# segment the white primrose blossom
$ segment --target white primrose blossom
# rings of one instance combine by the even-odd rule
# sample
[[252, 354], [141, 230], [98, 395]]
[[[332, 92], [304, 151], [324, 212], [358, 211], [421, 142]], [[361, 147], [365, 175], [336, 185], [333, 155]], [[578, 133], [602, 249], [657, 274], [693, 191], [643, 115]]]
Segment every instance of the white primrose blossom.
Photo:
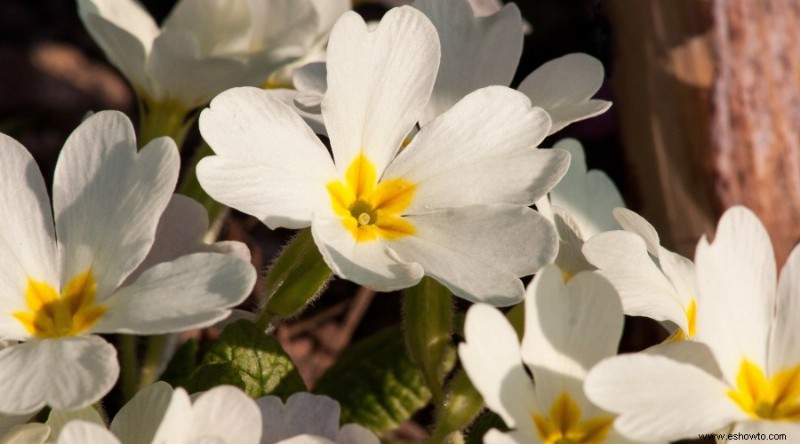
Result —
[[413, 286], [427, 273], [462, 298], [505, 306], [520, 301], [525, 291], [519, 277], [532, 274], [555, 256], [556, 232], [544, 217], [527, 207], [552, 188], [568, 167], [569, 155], [565, 151], [536, 149], [549, 130], [550, 120], [543, 110], [532, 106], [526, 96], [505, 87], [489, 87], [475, 91], [421, 129], [406, 147], [402, 145], [428, 103], [438, 67], [439, 47], [436, 31], [424, 14], [408, 6], [391, 10], [372, 32], [356, 13], [345, 13], [334, 27], [328, 46], [327, 85], [322, 110], [334, 157], [311, 130], [290, 108], [266, 92], [253, 88], [237, 88], [218, 95], [200, 117], [200, 131], [217, 155], [203, 159], [196, 168], [201, 185], [214, 199], [258, 218], [269, 227], [310, 228], [326, 264], [339, 276], [374, 289], [387, 291]]
[[[742, 207], [733, 207], [722, 214], [713, 243], [702, 238], [696, 250], [697, 310], [695, 342], [681, 341], [670, 345], [673, 351], [683, 351], [684, 358], [649, 353], [618, 356], [602, 362], [591, 371], [586, 382], [587, 395], [597, 404], [620, 415], [614, 424], [621, 432], [635, 439], [677, 440], [714, 432], [756, 434], [785, 433], [790, 437], [800, 436], [800, 334], [798, 321], [800, 313], [800, 248], [795, 248], [786, 262], [776, 286], [776, 268], [774, 254], [767, 232], [754, 213]], [[714, 369], [697, 365], [690, 352], [702, 344], [718, 366]]]
[[[468, 376], [483, 398], [488, 408], [497, 413], [512, 430], [506, 434], [492, 429], [483, 437], [486, 444], [539, 442], [548, 444], [573, 443], [629, 442], [612, 429], [614, 415], [599, 408], [586, 398], [582, 383], [588, 371], [601, 359], [615, 355], [623, 327], [623, 315], [617, 294], [608, 282], [593, 272], [581, 272], [565, 283], [558, 267], [549, 264], [536, 275], [525, 296], [525, 327], [521, 345], [514, 330], [499, 310], [484, 304], [477, 304], [469, 309], [465, 323], [465, 342], [459, 346], [459, 356]], [[533, 382], [526, 371], [526, 367], [533, 376]]]
[[47, 405], [57, 409], [77, 409], [98, 401], [115, 384], [119, 371], [115, 349], [96, 333], [161, 334], [209, 325], [223, 318], [247, 296], [255, 281], [255, 271], [249, 263], [221, 253], [193, 253], [151, 266], [130, 283], [125, 280], [138, 269], [153, 246], [158, 222], [170, 199], [178, 176], [179, 160], [175, 144], [168, 138], [156, 139], [137, 152], [133, 128], [123, 113], [99, 112], [82, 123], [67, 140], [56, 165], [51, 209], [43, 178], [27, 150], [11, 138], [0, 134], [0, 203], [5, 209], [0, 232], [0, 307], [0, 339], [18, 342], [0, 351], [0, 412], [18, 413], [33, 412]]
[[187, 111], [205, 104], [214, 96], [224, 90], [234, 86], [263, 84], [273, 72], [302, 57], [315, 47], [318, 52], [320, 35], [325, 33], [323, 20], [332, 23], [330, 10], [342, 1], [283, 0], [237, 0], [224, 2], [213, 0], [180, 0], [160, 28], [143, 7], [134, 0], [78, 0], [79, 13], [87, 29], [109, 59], [130, 81], [140, 98], [146, 103], [173, 103]]
[[693, 338], [696, 330], [697, 304], [698, 295], [695, 279], [695, 266], [692, 261], [662, 247], [656, 230], [643, 218], [634, 212], [623, 208], [616, 208], [613, 213], [618, 222], [625, 229], [602, 233], [589, 239], [583, 246], [583, 253], [588, 261], [598, 268], [598, 272], [609, 280], [619, 293], [626, 315], [643, 316], [662, 322], [671, 334], [673, 340]]

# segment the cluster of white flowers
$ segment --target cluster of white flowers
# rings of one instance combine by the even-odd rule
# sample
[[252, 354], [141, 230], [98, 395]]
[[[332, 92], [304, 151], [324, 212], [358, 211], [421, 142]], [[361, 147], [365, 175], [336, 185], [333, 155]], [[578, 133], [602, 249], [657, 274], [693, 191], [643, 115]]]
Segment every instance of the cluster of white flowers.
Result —
[[[764, 440], [764, 434], [800, 439], [800, 342], [791, 323], [800, 317], [800, 250], [794, 250], [777, 281], [774, 255], [765, 229], [750, 211], [737, 206], [723, 214], [713, 242], [701, 239], [694, 262], [662, 247], [654, 227], [624, 206], [621, 195], [603, 172], [588, 171], [581, 143], [567, 138], [550, 149], [537, 148], [546, 137], [572, 123], [605, 112], [611, 103], [593, 98], [603, 80], [602, 64], [586, 54], [571, 54], [546, 63], [523, 80], [516, 91], [508, 87], [517, 68], [526, 26], [516, 5], [489, 1], [425, 0], [390, 9], [378, 23], [369, 24], [343, 0], [181, 0], [160, 27], [134, 0], [77, 0], [82, 21], [113, 64], [130, 80], [146, 112], [159, 108], [199, 113], [199, 132], [215, 154], [200, 160], [195, 173], [204, 190], [218, 202], [256, 217], [270, 228], [309, 229], [323, 261], [335, 275], [381, 292], [412, 287], [428, 276], [470, 303], [458, 352], [461, 365], [489, 408], [508, 426], [485, 434], [486, 443], [663, 442], [715, 432]], [[157, 137], [138, 150], [132, 123], [120, 112], [102, 111], [87, 118], [66, 141], [56, 166], [51, 197], [30, 153], [12, 138], [0, 134], [0, 295], [0, 432], [7, 443], [379, 443], [376, 434], [357, 424], [339, 425], [340, 405], [330, 398], [299, 392], [282, 401], [273, 396], [252, 400], [239, 388], [223, 384], [194, 395], [160, 381], [141, 390], [107, 424], [94, 407], [119, 380], [118, 351], [99, 334], [159, 335], [210, 326], [223, 320], [249, 295], [257, 278], [246, 246], [237, 242], [203, 243], [208, 218], [200, 204], [175, 192], [180, 166], [179, 146], [169, 137]], [[662, 321], [670, 338], [645, 352], [616, 356], [626, 314]], [[525, 303], [521, 339], [499, 307]], [[43, 407], [51, 409], [47, 423], [28, 422]], [[536, 274], [526, 290], [520, 278]]]

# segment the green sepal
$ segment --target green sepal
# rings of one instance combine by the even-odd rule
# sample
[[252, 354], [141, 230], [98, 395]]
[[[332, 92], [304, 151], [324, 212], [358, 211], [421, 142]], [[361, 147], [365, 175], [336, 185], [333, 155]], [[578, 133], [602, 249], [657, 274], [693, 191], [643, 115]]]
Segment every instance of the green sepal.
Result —
[[322, 257], [313, 239], [310, 227], [299, 232], [284, 249], [273, 263], [268, 272], [265, 283], [265, 298], [266, 302], [265, 311], [258, 323], [265, 328], [269, 321], [276, 317], [284, 318], [297, 315], [314, 299], [324, 290], [332, 275], [331, 271]]
[[341, 423], [358, 423], [378, 433], [395, 427], [407, 420], [418, 410], [428, 404], [431, 395], [421, 370], [407, 355], [400, 325], [390, 327], [354, 344], [343, 352], [335, 364], [329, 368], [317, 383], [314, 392], [332, 397], [341, 404]]
[[276, 339], [268, 335], [247, 320], [240, 320], [227, 326], [218, 340], [205, 355], [202, 364], [190, 378], [188, 387], [191, 392], [206, 390], [221, 384], [231, 384], [240, 388], [253, 398], [269, 395], [279, 396], [284, 400], [293, 393], [306, 390], [305, 385], [289, 356], [285, 353]]
[[451, 292], [441, 284], [429, 277], [425, 277], [415, 286], [404, 290], [404, 300], [403, 309], [406, 341], [408, 350], [414, 362], [421, 366], [435, 403], [440, 404], [443, 400], [443, 392], [442, 388], [445, 376], [452, 369], [455, 359], [455, 349], [452, 343], [453, 315], [453, 305]]
[[437, 410], [435, 427], [430, 442], [445, 442], [446, 437], [452, 433], [464, 429], [475, 419], [484, 407], [483, 398], [470, 381], [465, 372], [461, 369], [456, 372], [450, 381], [444, 405]]
[[197, 340], [190, 338], [185, 342], [176, 350], [159, 379], [168, 383], [173, 387], [186, 386], [190, 378], [198, 365], [198, 354], [199, 346]]

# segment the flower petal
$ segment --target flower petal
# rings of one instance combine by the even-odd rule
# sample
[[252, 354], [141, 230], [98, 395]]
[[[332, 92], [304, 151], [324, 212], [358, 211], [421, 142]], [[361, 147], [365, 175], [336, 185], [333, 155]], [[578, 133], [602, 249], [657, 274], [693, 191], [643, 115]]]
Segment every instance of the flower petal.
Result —
[[474, 302], [484, 302], [497, 306], [507, 306], [520, 301], [525, 293], [520, 277], [532, 274], [555, 257], [557, 244], [557, 235], [551, 223], [538, 213], [528, 208], [514, 205], [498, 204], [494, 205], [478, 205], [438, 211], [405, 217], [416, 229], [415, 235], [400, 237], [387, 243], [402, 259], [419, 263], [428, 275], [436, 279], [458, 296]]
[[517, 430], [506, 432], [502, 432], [497, 429], [491, 429], [484, 435], [483, 440], [484, 444], [520, 444], [532, 442], [536, 442], [540, 439], [538, 435], [529, 435]]
[[26, 413], [38, 410], [47, 405], [57, 409], [71, 410], [85, 407], [94, 403], [110, 391], [117, 379], [119, 368], [114, 347], [95, 335], [56, 339], [36, 340], [11, 346], [0, 351], [0, 392], [4, 393], [0, 398], [0, 411], [11, 413]]
[[336, 165], [342, 176], [353, 161], [362, 151], [375, 166], [379, 177], [386, 166], [399, 150], [404, 139], [418, 120], [430, 97], [439, 63], [440, 52], [439, 41], [435, 28], [421, 12], [409, 7], [402, 7], [389, 10], [374, 31], [369, 31], [364, 21], [356, 12], [344, 13], [334, 27], [329, 40], [327, 57], [328, 89], [322, 103], [322, 111], [330, 139]]
[[263, 397], [255, 400], [263, 416], [262, 444], [272, 444], [299, 435], [308, 434], [326, 438], [336, 442], [339, 427], [340, 407], [336, 401], [326, 396], [303, 392], [299, 392], [290, 396], [284, 405], [280, 398], [273, 396]]
[[312, 222], [312, 234], [315, 242], [326, 263], [337, 276], [379, 291], [391, 291], [409, 287], [415, 285], [424, 275], [423, 269], [419, 264], [407, 262], [401, 259], [381, 241], [359, 242], [345, 229], [340, 219], [330, 218], [318, 218]]
[[343, 425], [336, 440], [337, 444], [379, 444], [380, 441], [375, 434], [368, 429], [358, 424], [352, 423]]
[[698, 433], [707, 433], [746, 418], [746, 414], [736, 406], [726, 394], [729, 386], [699, 368], [689, 364], [652, 354], [636, 354], [616, 357], [603, 361], [591, 370], [586, 380], [585, 389], [588, 396], [596, 404], [620, 415], [615, 422], [615, 428], [626, 437], [643, 441], [672, 441], [684, 438], [696, 438]]
[[718, 224], [716, 235], [711, 244], [704, 237], [698, 245], [695, 258], [699, 297], [697, 301], [697, 330], [696, 339], [707, 344], [714, 354], [727, 381], [734, 387], [741, 361], [746, 358], [764, 370], [767, 363], [767, 350], [769, 330], [772, 321], [775, 305], [776, 271], [774, 254], [767, 232], [754, 213], [743, 207], [733, 207], [724, 213]]
[[800, 318], [800, 264], [800, 248], [796, 246], [789, 256], [781, 272], [777, 291], [775, 313], [775, 318], [770, 335], [768, 355], [768, 368], [770, 373], [800, 365], [800, 335], [798, 330], [797, 323]]
[[550, 192], [551, 201], [552, 205], [565, 209], [577, 224], [584, 240], [598, 233], [620, 228], [612, 215], [612, 210], [617, 207], [623, 207], [624, 203], [620, 194], [613, 182], [605, 173], [599, 170], [587, 171], [585, 156], [582, 145], [575, 139], [564, 139], [555, 144], [554, 148], [560, 148], [569, 152], [571, 156], [569, 168], [563, 178]]
[[256, 276], [253, 266], [235, 257], [217, 253], [196, 253], [180, 257], [173, 261], [159, 264], [146, 271], [132, 284], [120, 289], [103, 303], [109, 309], [94, 327], [94, 331], [108, 333], [161, 334], [208, 326], [228, 316], [232, 307], [242, 302], [252, 290]]
[[636, 316], [645, 316], [658, 321], [671, 321], [680, 327], [683, 331], [688, 332], [688, 323], [686, 313], [681, 303], [682, 298], [677, 294], [673, 286], [653, 261], [648, 253], [644, 240], [635, 234], [624, 231], [613, 231], [598, 234], [584, 243], [583, 252], [588, 261], [600, 269], [598, 273], [609, 280], [619, 293], [625, 314]]
[[90, 269], [97, 283], [97, 299], [102, 302], [143, 260], [152, 246], [158, 221], [169, 201], [177, 181], [180, 160], [174, 142], [166, 137], [153, 140], [137, 153], [134, 131], [126, 115], [115, 111], [103, 111], [95, 114], [83, 122], [68, 138], [59, 158], [54, 177], [54, 208], [56, 229], [61, 257], [61, 282], [65, 283]]
[[11, 430], [2, 434], [3, 440], [2, 439], [3, 444], [45, 444], [50, 436], [50, 429], [48, 425], [37, 423], [29, 423], [27, 424], [22, 424], [12, 428]]
[[191, 400], [187, 392], [182, 388], [177, 388], [172, 392], [170, 401], [156, 432], [152, 442], [155, 443], [177, 443], [186, 442], [188, 437], [191, 432], [192, 420], [192, 405]]
[[[9, 314], [19, 310], [28, 310], [24, 298], [29, 279], [57, 284], [58, 280], [57, 263], [57, 254], [53, 221], [46, 187], [35, 161], [24, 147], [8, 136], [0, 134], [0, 163], [2, 170], [0, 177], [0, 208], [3, 215], [0, 219], [0, 298], [4, 311]], [[10, 315], [0, 317], [0, 340], [18, 340], [31, 336], [20, 323]]]
[[659, 257], [660, 238], [654, 227], [645, 219], [636, 213], [626, 208], [615, 208], [612, 212], [616, 220], [625, 231], [631, 232], [639, 235], [645, 242], [648, 252], [655, 257]]
[[536, 435], [531, 415], [542, 410], [537, 405], [533, 385], [522, 364], [518, 337], [509, 323], [497, 309], [484, 304], [474, 304], [467, 312], [464, 330], [465, 342], [459, 345], [459, 354], [464, 369], [475, 387], [481, 394], [488, 408], [498, 414], [509, 427], [516, 428]]
[[95, 423], [79, 420], [71, 422], [65, 426], [59, 435], [57, 444], [121, 444], [118, 438], [111, 432], [101, 425]]
[[603, 113], [611, 106], [611, 102], [600, 100], [590, 100], [603, 83], [604, 75], [603, 67], [599, 60], [586, 54], [574, 53], [550, 61], [542, 65], [524, 79], [517, 89], [529, 97], [535, 106], [543, 107], [552, 118], [553, 124], [550, 130], [551, 134], [574, 122], [588, 118]]
[[[522, 359], [532, 371], [538, 399], [542, 405], [551, 406], [566, 389], [572, 398], [583, 398], [582, 382], [590, 368], [602, 359], [615, 355], [621, 337], [624, 317], [618, 295], [614, 289], [604, 278], [593, 272], [581, 272], [565, 283], [560, 269], [554, 265], [548, 265], [539, 271], [527, 289], [525, 303], [525, 326], [521, 349]], [[578, 384], [569, 384], [571, 380]]]
[[133, 398], [120, 409], [109, 426], [110, 430], [117, 436], [124, 437], [126, 444], [152, 444], [157, 431], [171, 402], [173, 390], [166, 382], [159, 381], [144, 388], [135, 394]]
[[271, 228], [281, 227], [294, 228], [308, 227], [314, 208], [330, 205], [326, 184], [338, 176], [326, 149], [305, 123], [287, 106], [264, 91], [254, 88], [235, 88], [217, 96], [200, 116], [200, 132], [218, 156], [204, 158], [197, 167], [198, 179], [205, 190], [215, 199], [229, 206], [255, 216]]
[[215, 387], [199, 396], [192, 406], [192, 419], [184, 442], [226, 442], [240, 444], [259, 444], [261, 440], [262, 418], [261, 413], [253, 400], [248, 397], [243, 391], [233, 386], [223, 386]]
[[530, 205], [552, 188], [565, 173], [569, 161], [568, 153], [560, 150], [542, 150], [534, 148], [544, 139], [550, 120], [541, 108], [531, 108], [527, 98], [511, 89], [503, 87], [487, 87], [470, 94], [441, 116], [421, 129], [411, 142], [388, 167], [382, 180], [402, 178], [416, 184], [417, 190], [407, 213], [475, 204], [506, 203]]
[[595, 270], [595, 267], [588, 262], [582, 253], [582, 249], [584, 242], [578, 225], [574, 222], [566, 211], [560, 208], [554, 208], [553, 219], [559, 239], [558, 256], [554, 259], [554, 263], [560, 268], [562, 272], [571, 277], [583, 271]]
[[418, 0], [412, 5], [421, 11], [429, 18], [436, 28], [441, 42], [441, 61], [431, 99], [419, 123], [423, 126], [452, 107], [458, 101], [472, 91], [491, 85], [508, 86], [512, 80], [522, 53], [523, 39], [523, 26], [520, 12], [516, 5], [510, 4], [488, 17], [476, 17], [469, 3], [463, 0]]

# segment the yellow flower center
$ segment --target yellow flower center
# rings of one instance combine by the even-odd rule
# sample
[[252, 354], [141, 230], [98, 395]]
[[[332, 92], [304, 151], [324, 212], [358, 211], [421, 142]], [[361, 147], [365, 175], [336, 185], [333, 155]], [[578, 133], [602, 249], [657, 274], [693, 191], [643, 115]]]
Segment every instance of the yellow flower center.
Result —
[[604, 441], [613, 423], [613, 417], [596, 417], [581, 422], [581, 409], [571, 398], [568, 393], [564, 392], [556, 400], [550, 408], [548, 416], [534, 415], [533, 420], [536, 426], [538, 434], [543, 443], [551, 444], [600, 443]]
[[328, 183], [327, 187], [334, 212], [342, 218], [343, 225], [354, 237], [359, 242], [373, 241], [379, 238], [393, 239], [415, 233], [415, 227], [401, 216], [401, 212], [410, 205], [416, 188], [414, 184], [401, 178], [386, 180], [379, 183], [375, 167], [362, 153], [349, 166], [345, 175], [345, 184], [338, 180]]
[[753, 418], [774, 420], [800, 421], [800, 365], [777, 372], [767, 379], [762, 369], [757, 365], [744, 358], [741, 364], [736, 380], [736, 388], [728, 391], [727, 395], [744, 411]]
[[11, 314], [33, 335], [39, 338], [55, 338], [79, 335], [94, 325], [107, 310], [107, 307], [95, 303], [96, 283], [90, 269], [69, 281], [60, 294], [48, 283], [34, 280], [29, 277], [25, 297], [28, 311], [18, 311]]
[[692, 298], [691, 302], [685, 313], [686, 314], [688, 330], [688, 337], [680, 327], [666, 342], [671, 342], [684, 340], [691, 339], [695, 335], [696, 331], [696, 300]]

